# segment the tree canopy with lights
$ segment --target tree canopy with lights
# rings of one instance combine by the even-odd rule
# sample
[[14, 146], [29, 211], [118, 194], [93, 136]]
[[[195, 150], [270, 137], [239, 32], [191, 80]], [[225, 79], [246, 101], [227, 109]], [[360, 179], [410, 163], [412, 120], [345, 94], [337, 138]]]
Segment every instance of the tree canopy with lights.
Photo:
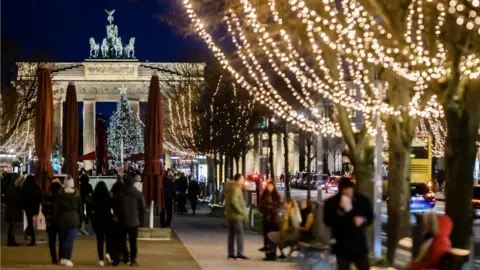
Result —
[[[467, 248], [471, 234], [471, 205], [473, 169], [480, 116], [478, 77], [480, 73], [479, 43], [480, 19], [479, 0], [445, 0], [441, 1], [421, 0], [382, 1], [376, 0], [321, 0], [255, 1], [243, 0], [214, 3], [207, 1], [184, 0], [183, 2], [193, 28], [206, 43], [224, 69], [228, 71], [238, 84], [249, 92], [256, 101], [268, 108], [279, 117], [309, 132], [344, 136], [348, 149], [348, 154], [354, 166], [360, 190], [368, 194], [373, 188], [373, 141], [381, 127], [388, 136], [388, 146], [390, 159], [388, 216], [388, 259], [392, 261], [398, 239], [409, 229], [409, 155], [411, 143], [420, 119], [445, 118], [447, 123], [445, 145], [447, 192], [465, 197], [461, 200], [447, 196], [447, 212], [456, 224], [452, 236], [453, 246]], [[335, 104], [336, 112], [333, 118], [326, 117], [318, 110], [318, 102], [326, 98]], [[353, 126], [347, 110], [355, 110], [362, 114], [363, 122], [361, 127]], [[297, 112], [298, 104], [308, 112], [308, 117]], [[359, 95], [352, 95], [350, 89], [356, 89]]]

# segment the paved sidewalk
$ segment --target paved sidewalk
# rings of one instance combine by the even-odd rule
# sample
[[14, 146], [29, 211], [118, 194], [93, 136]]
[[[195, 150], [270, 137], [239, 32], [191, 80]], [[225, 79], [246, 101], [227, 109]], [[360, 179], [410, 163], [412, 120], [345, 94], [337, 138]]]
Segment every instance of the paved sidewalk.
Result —
[[185, 246], [203, 270], [247, 269], [266, 269], [285, 270], [300, 269], [295, 263], [287, 261], [283, 262], [263, 262], [264, 253], [257, 251], [263, 244], [263, 237], [253, 232], [246, 232], [245, 239], [245, 254], [252, 260], [246, 261], [231, 261], [227, 260], [227, 223], [223, 218], [209, 217], [204, 215], [190, 216], [178, 216], [174, 216], [173, 227], [175, 231]]
[[[134, 269], [154, 269], [197, 270], [201, 269], [197, 263], [176, 236], [172, 235], [172, 240], [155, 242], [151, 241], [139, 241], [139, 247], [138, 262], [140, 266]], [[34, 247], [28, 247], [24, 246], [18, 247], [7, 247], [2, 242], [1, 253], [1, 269], [44, 269], [48, 270], [59, 269], [65, 269], [65, 267], [60, 265], [51, 265], [51, 263], [48, 247], [45, 243]], [[96, 248], [95, 236], [83, 236], [76, 239], [74, 248], [72, 260], [74, 264], [74, 269], [99, 269]], [[132, 267], [122, 266], [114, 269], [132, 269]]]

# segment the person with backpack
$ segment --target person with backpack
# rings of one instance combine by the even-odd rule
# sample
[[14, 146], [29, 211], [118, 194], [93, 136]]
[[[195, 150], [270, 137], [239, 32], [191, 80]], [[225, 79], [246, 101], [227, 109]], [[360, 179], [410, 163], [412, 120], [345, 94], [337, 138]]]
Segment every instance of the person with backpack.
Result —
[[[57, 264], [62, 257], [63, 242], [61, 240], [61, 232], [56, 220], [54, 216], [54, 209], [58, 195], [62, 188], [61, 181], [55, 178], [49, 188], [49, 192], [45, 194], [42, 204], [42, 212], [46, 220], [46, 229], [48, 236], [48, 242], [50, 254], [51, 256], [52, 264]], [[56, 244], [57, 238], [59, 241], [59, 250], [57, 253]]]

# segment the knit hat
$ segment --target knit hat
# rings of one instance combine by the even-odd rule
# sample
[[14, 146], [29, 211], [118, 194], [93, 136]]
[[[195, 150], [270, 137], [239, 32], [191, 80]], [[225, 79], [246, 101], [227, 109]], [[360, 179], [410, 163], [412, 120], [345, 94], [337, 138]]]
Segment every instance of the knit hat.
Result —
[[66, 190], [68, 188], [73, 189], [75, 186], [75, 184], [73, 179], [71, 178], [66, 178], [64, 181], [63, 185]]

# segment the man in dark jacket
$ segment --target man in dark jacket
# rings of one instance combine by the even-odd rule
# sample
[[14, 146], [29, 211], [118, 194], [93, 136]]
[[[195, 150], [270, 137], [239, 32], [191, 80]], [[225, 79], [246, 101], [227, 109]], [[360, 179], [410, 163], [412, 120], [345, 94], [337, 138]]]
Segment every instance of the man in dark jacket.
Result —
[[84, 220], [86, 224], [88, 224], [92, 216], [91, 203], [91, 196], [93, 192], [93, 188], [91, 184], [89, 183], [89, 179], [88, 175], [84, 174], [83, 173], [80, 177], [80, 194], [83, 206], [85, 207], [86, 211], [86, 218], [82, 213], [82, 223]]
[[373, 220], [373, 210], [371, 201], [365, 196], [355, 191], [355, 186], [351, 179], [344, 177], [339, 181], [339, 190], [338, 194], [328, 199], [325, 203], [324, 222], [332, 231], [332, 236], [335, 241], [332, 251], [336, 254], [337, 260], [338, 270], [346, 270], [350, 269], [350, 264], [354, 263], [358, 270], [369, 270], [368, 245], [365, 230], [366, 227], [372, 224]]
[[193, 177], [192, 177], [190, 182], [188, 186], [188, 197], [190, 201], [192, 209], [193, 215], [195, 215], [197, 203], [197, 201], [199, 194], [199, 188], [198, 184]]
[[[63, 258], [62, 254], [63, 244], [60, 234], [60, 229], [54, 217], [54, 209], [58, 193], [61, 191], [62, 186], [59, 180], [55, 179], [50, 186], [49, 192], [45, 194], [44, 199], [42, 203], [42, 212], [45, 217], [47, 226], [46, 229], [48, 236], [48, 242], [51, 258], [53, 264], [58, 264], [59, 260]], [[57, 257], [57, 252], [56, 247], [57, 237], [59, 241], [59, 251]]]
[[[160, 214], [161, 227], [165, 228], [166, 227], [170, 227], [172, 219], [172, 214], [173, 200], [175, 197], [176, 193], [175, 188], [172, 177], [172, 173], [169, 169], [165, 175], [163, 179], [163, 192], [165, 205]], [[166, 214], [166, 218], [165, 220], [165, 216]]]
[[21, 188], [21, 184], [23, 180], [23, 175], [15, 181], [13, 178], [5, 179], [6, 190], [5, 205], [6, 203], [5, 216], [5, 221], [9, 223], [8, 232], [8, 238], [7, 245], [10, 246], [20, 246], [15, 240], [15, 235], [14, 230], [16, 222], [21, 222], [23, 218], [22, 211], [22, 203], [21, 196], [22, 192]]
[[131, 266], [136, 266], [138, 265], [136, 261], [137, 253], [137, 247], [138, 227], [143, 226], [144, 221], [145, 205], [142, 193], [141, 193], [133, 186], [134, 182], [132, 178], [128, 176], [124, 176], [123, 179], [125, 186], [124, 194], [120, 196], [121, 204], [121, 213], [120, 220], [123, 221], [124, 229], [125, 232], [124, 237], [128, 236], [129, 245], [130, 249], [130, 262]]
[[31, 236], [31, 240], [28, 246], [35, 246], [36, 244], [35, 232], [34, 223], [34, 219], [36, 219], [40, 209], [40, 205], [42, 201], [42, 193], [40, 189], [36, 183], [35, 184], [35, 179], [33, 175], [28, 175], [25, 180], [22, 186], [22, 193], [21, 197], [22, 199], [22, 206], [25, 212], [27, 219], [28, 227], [27, 225], [26, 233]]

